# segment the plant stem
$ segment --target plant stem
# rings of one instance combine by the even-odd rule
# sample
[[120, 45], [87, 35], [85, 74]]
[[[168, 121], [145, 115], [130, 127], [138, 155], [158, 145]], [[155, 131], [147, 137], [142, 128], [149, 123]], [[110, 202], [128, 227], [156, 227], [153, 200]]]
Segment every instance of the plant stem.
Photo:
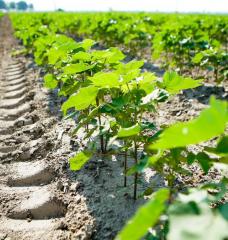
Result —
[[[101, 152], [104, 153], [105, 153], [104, 142], [104, 136], [102, 135], [100, 135], [100, 142]], [[99, 113], [98, 119], [99, 125], [99, 130], [101, 126], [101, 117]], [[96, 100], [97, 108], [99, 105], [99, 100], [97, 97]]]
[[[126, 174], [127, 170], [127, 149], [125, 149], [124, 158], [124, 187], [128, 186], [127, 185], [127, 178]], [[125, 144], [126, 146], [126, 143]]]
[[[134, 176], [134, 197], [133, 195], [135, 201], [137, 198], [137, 185], [138, 177], [138, 173], [136, 172]], [[135, 164], [139, 163], [138, 162], [137, 149], [137, 145], [135, 140], [134, 142], [134, 154]]]

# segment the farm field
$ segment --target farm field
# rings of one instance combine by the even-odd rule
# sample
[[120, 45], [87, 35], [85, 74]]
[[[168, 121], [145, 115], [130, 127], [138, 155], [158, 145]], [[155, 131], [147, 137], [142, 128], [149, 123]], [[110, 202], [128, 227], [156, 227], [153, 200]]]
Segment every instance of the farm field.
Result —
[[0, 239], [70, 239], [163, 240], [228, 240], [228, 197], [227, 193], [228, 175], [228, 138], [227, 134], [228, 112], [228, 15], [135, 13], [114, 12], [102, 13], [14, 13], [0, 15], [0, 217]]

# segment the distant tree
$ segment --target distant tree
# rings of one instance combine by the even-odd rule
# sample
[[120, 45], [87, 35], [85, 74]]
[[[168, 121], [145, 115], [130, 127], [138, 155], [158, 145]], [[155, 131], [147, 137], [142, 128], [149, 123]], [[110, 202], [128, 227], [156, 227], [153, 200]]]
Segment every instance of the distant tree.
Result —
[[55, 11], [60, 12], [64, 12], [64, 10], [60, 8], [59, 8]]
[[3, 0], [0, 0], [0, 9], [7, 9], [7, 5], [6, 4]]
[[24, 1], [18, 1], [20, 2], [16, 3], [16, 7], [18, 11], [19, 10], [26, 11], [28, 8], [28, 4]]
[[28, 8], [29, 10], [33, 10], [34, 8], [33, 4], [28, 4]]
[[16, 9], [16, 3], [14, 2], [10, 2], [9, 5], [9, 9]]

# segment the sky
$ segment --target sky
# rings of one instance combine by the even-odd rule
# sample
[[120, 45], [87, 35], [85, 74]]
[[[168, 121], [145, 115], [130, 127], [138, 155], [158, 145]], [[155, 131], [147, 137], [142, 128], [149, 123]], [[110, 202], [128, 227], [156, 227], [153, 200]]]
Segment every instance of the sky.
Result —
[[33, 3], [35, 10], [40, 11], [51, 11], [56, 9], [61, 8], [67, 11], [106, 11], [111, 9], [118, 11], [152, 11], [171, 12], [175, 11], [182, 12], [195, 12], [228, 13], [228, 0], [27, 0], [28, 3]]

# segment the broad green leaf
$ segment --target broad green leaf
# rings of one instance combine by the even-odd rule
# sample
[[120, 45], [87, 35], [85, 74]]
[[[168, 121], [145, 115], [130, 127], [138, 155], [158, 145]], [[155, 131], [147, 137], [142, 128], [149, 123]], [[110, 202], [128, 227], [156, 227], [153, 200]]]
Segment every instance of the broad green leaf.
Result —
[[67, 53], [72, 51], [76, 49], [80, 49], [81, 47], [80, 43], [75, 42], [73, 39], [69, 39], [68, 37], [67, 42], [65, 41], [62, 43], [58, 43], [57, 49], [60, 51]]
[[162, 213], [165, 209], [165, 203], [168, 198], [169, 198], [169, 190], [167, 189], [162, 189], [154, 193], [152, 197], [145, 205], [138, 209], [135, 215], [125, 226], [115, 239], [118, 240], [139, 240], [148, 232], [149, 228], [153, 227], [155, 225]]
[[74, 60], [78, 60], [89, 61], [91, 58], [90, 54], [86, 52], [79, 52], [75, 54], [72, 56], [73, 61]]
[[196, 54], [193, 59], [192, 58], [193, 63], [197, 64], [201, 62], [204, 56], [205, 55], [201, 52], [197, 54]]
[[147, 73], [143, 73], [140, 80], [139, 79], [138, 84], [141, 90], [142, 88], [146, 93], [147, 94], [151, 93], [155, 88], [155, 83], [156, 77], [153, 73], [145, 72]]
[[215, 152], [221, 154], [228, 154], [228, 136], [224, 136], [218, 143], [218, 145], [216, 147]]
[[83, 48], [87, 51], [95, 44], [95, 41], [91, 39], [85, 39], [81, 44]]
[[210, 161], [210, 158], [206, 153], [202, 152], [200, 154], [199, 152], [196, 156], [196, 158], [200, 164], [204, 172], [207, 174], [212, 165]]
[[94, 51], [93, 50], [92, 55], [95, 61], [96, 60], [101, 60], [106, 63], [112, 64], [113, 63], [117, 63], [125, 58], [125, 55], [117, 48], [110, 48], [107, 50], [100, 50]]
[[109, 88], [118, 87], [121, 83], [119, 81], [119, 75], [117, 73], [113, 72], [100, 72], [94, 75], [94, 76], [89, 78], [89, 80], [93, 82], [93, 83], [96, 87], [105, 88]]
[[110, 47], [112, 48], [109, 48], [109, 50], [111, 53], [109, 57], [107, 59], [108, 63], [116, 63], [124, 59], [125, 57], [125, 56], [122, 52], [122, 51], [117, 48], [113, 47]]
[[66, 57], [67, 53], [66, 55], [66, 52], [58, 50], [59, 49], [51, 48], [47, 55], [48, 55], [48, 63], [52, 65], [55, 65], [57, 62], [58, 61], [62, 58]]
[[126, 64], [121, 62], [114, 68], [116, 68], [116, 72], [120, 74], [122, 79], [123, 84], [124, 83], [127, 83], [138, 77], [139, 77], [140, 73], [140, 67], [145, 63], [142, 61], [136, 61], [134, 60]]
[[179, 93], [182, 90], [193, 88], [197, 87], [201, 85], [202, 80], [196, 80], [189, 78], [185, 78], [180, 76], [175, 72], [166, 72], [164, 75], [163, 80], [160, 84], [160, 87], [164, 89], [170, 93], [173, 94]]
[[201, 112], [200, 116], [195, 119], [185, 123], [177, 123], [170, 127], [164, 130], [164, 132], [160, 135], [160, 139], [154, 144], [149, 147], [152, 149], [169, 149], [179, 147], [184, 147], [188, 145], [195, 144], [205, 141], [209, 140], [220, 135], [220, 134], [224, 133], [228, 119], [228, 115], [227, 102], [222, 101], [211, 98], [210, 103], [210, 108], [206, 109]]
[[74, 171], [80, 170], [84, 165], [92, 156], [93, 155], [89, 152], [87, 151], [83, 151], [81, 152], [76, 154], [74, 157], [70, 158], [70, 169]]
[[131, 61], [125, 64], [126, 63], [121, 63], [116, 66], [117, 71], [122, 74], [128, 74], [129, 71], [137, 70], [141, 68], [139, 67], [142, 67], [144, 63], [144, 61], [138, 61], [132, 60], [134, 61]]
[[77, 110], [81, 110], [85, 109], [95, 101], [98, 92], [98, 88], [97, 88], [93, 86], [89, 86], [89, 87], [82, 88], [74, 95], [70, 96], [70, 97], [62, 106], [62, 110], [64, 114], [65, 115], [68, 109], [73, 108], [73, 107]]
[[137, 124], [133, 126], [128, 128], [120, 128], [119, 133], [118, 131], [117, 137], [122, 138], [134, 136], [138, 134], [139, 134], [139, 133], [141, 129], [142, 128], [138, 125], [140, 124]]
[[58, 83], [58, 82], [55, 78], [53, 74], [46, 74], [44, 77], [44, 85], [46, 88], [53, 89], [57, 87]]
[[82, 63], [77, 63], [75, 64], [71, 64], [65, 67], [64, 69], [64, 73], [67, 74], [74, 74], [83, 72], [88, 70], [94, 67], [94, 65], [89, 65]]

